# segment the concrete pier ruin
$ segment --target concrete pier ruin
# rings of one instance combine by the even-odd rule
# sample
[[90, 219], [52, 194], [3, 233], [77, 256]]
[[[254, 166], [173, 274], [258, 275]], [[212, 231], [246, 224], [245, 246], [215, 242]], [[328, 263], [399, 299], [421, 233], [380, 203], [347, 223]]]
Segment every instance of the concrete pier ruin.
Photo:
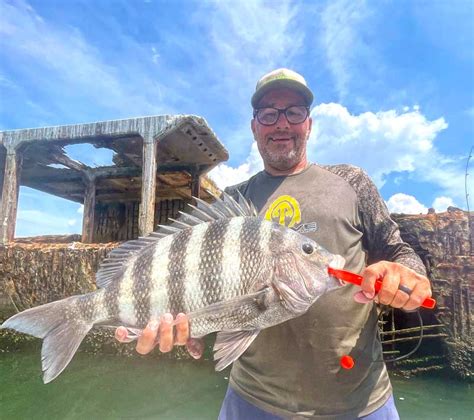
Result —
[[[88, 243], [130, 239], [150, 233], [157, 224], [176, 214], [192, 196], [208, 198], [206, 190], [216, 189], [204, 174], [221, 162], [228, 159], [228, 153], [204, 119], [196, 116], [180, 115], [162, 115], [156, 116], [71, 125], [7, 131], [0, 132], [0, 244], [6, 244], [14, 240], [19, 190], [20, 185], [26, 186], [84, 204], [82, 242]], [[87, 142], [97, 148], [107, 148], [114, 152], [113, 165], [105, 167], [91, 167], [68, 156], [65, 150], [65, 146]]]

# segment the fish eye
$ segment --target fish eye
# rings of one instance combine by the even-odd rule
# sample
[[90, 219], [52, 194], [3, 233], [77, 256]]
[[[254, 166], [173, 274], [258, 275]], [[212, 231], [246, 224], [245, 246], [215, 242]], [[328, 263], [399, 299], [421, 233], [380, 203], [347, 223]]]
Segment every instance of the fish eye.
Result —
[[312, 254], [314, 250], [313, 246], [309, 243], [304, 243], [302, 247], [303, 251], [307, 254]]

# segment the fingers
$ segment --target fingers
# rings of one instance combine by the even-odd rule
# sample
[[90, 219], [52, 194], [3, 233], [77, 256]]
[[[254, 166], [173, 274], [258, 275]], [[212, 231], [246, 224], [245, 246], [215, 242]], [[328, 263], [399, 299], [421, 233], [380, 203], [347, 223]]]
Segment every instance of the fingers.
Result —
[[387, 271], [385, 275], [382, 280], [383, 284], [378, 294], [379, 302], [384, 305], [391, 305], [394, 300], [397, 293], [400, 282], [400, 278], [399, 273], [391, 271]]
[[[140, 354], [148, 354], [158, 345], [161, 352], [167, 352], [171, 351], [174, 345], [183, 345], [187, 344], [189, 337], [189, 323], [186, 315], [182, 313], [178, 314], [174, 322], [172, 315], [168, 313], [163, 315], [159, 320], [152, 320], [142, 331], [135, 329], [123, 327], [118, 327], [115, 332], [115, 338], [122, 343], [128, 343], [137, 339], [136, 351]], [[194, 351], [195, 355], [199, 347]], [[174, 327], [176, 324], [176, 332]]]
[[176, 331], [175, 344], [178, 345], [185, 345], [187, 342], [189, 338], [189, 325], [188, 320], [186, 315], [182, 313], [180, 313], [176, 316], [175, 323]]
[[172, 314], [164, 314], [161, 318], [160, 323], [159, 344], [159, 348], [161, 352], [168, 352], [172, 350], [174, 343], [173, 319]]
[[145, 355], [152, 351], [156, 344], [157, 339], [158, 331], [160, 324], [158, 320], [152, 320], [145, 328], [142, 333], [142, 335], [138, 338], [136, 347], [136, 351], [140, 354]]
[[202, 355], [204, 351], [205, 344], [203, 339], [199, 339], [189, 338], [186, 344], [186, 347], [190, 355], [195, 359], [199, 359]]
[[431, 296], [431, 289], [429, 280], [425, 277], [420, 275], [414, 271], [400, 264], [386, 261], [382, 261], [367, 267], [362, 274], [363, 278], [361, 285], [362, 290], [354, 295], [354, 300], [361, 303], [365, 303], [374, 299], [375, 293], [375, 284], [377, 280], [382, 282], [380, 289], [376, 297], [379, 303], [410, 311], [419, 307], [426, 298]]
[[368, 299], [372, 300], [375, 295], [375, 289], [374, 285], [377, 280], [382, 277], [385, 271], [382, 266], [379, 267], [376, 263], [367, 267], [362, 274], [363, 279], [361, 285], [361, 291], [364, 296]]
[[122, 326], [120, 327], [118, 327], [115, 331], [115, 339], [122, 343], [127, 343], [131, 341], [128, 337], [128, 332], [126, 328]]
[[426, 298], [431, 297], [432, 293], [430, 283], [426, 277], [418, 275], [417, 280], [407, 301], [402, 307], [404, 310], [411, 311], [416, 309], [421, 306], [423, 302]]

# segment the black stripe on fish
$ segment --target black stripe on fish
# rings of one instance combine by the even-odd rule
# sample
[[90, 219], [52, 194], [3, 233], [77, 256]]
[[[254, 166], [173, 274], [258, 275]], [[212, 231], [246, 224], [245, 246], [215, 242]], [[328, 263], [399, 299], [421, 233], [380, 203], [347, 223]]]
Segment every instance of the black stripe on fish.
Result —
[[132, 299], [137, 325], [144, 327], [150, 319], [151, 314], [150, 307], [150, 282], [152, 278], [151, 272], [152, 268], [152, 261], [154, 254], [155, 247], [151, 246], [138, 255], [137, 259], [135, 260], [131, 275], [133, 280], [132, 293]]
[[184, 284], [186, 275], [185, 258], [188, 246], [187, 246], [192, 233], [192, 229], [186, 229], [176, 234], [170, 246], [168, 257], [169, 261], [168, 266], [167, 287], [169, 304], [168, 306], [172, 311], [174, 316], [175, 315], [180, 312], [187, 312], [187, 308], [185, 302], [185, 288]]
[[203, 292], [203, 298], [205, 304], [211, 304], [223, 300], [225, 291], [222, 287], [221, 275], [222, 273], [223, 251], [227, 229], [229, 225], [230, 219], [221, 219], [221, 220], [211, 223], [206, 231], [201, 249], [200, 262], [200, 278], [199, 283]]
[[261, 263], [259, 256], [261, 254], [257, 252], [261, 247], [261, 238], [262, 220], [257, 218], [246, 218], [240, 234], [240, 277], [242, 280], [244, 289], [248, 290], [250, 284], [245, 283], [250, 281], [258, 271]]

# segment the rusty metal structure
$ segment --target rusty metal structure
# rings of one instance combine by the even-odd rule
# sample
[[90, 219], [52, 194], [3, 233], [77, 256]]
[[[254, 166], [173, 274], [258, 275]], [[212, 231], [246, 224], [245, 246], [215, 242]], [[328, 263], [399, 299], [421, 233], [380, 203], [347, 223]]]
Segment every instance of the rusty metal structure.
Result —
[[[0, 245], [13, 241], [14, 236], [20, 184], [70, 200], [84, 204], [82, 242], [88, 243], [126, 240], [150, 233], [160, 223], [166, 222], [167, 218], [176, 215], [193, 196], [208, 198], [206, 191], [216, 189], [205, 174], [219, 163], [228, 159], [228, 153], [204, 119], [196, 116], [178, 115], [155, 116], [72, 125], [6, 131], [0, 132]], [[97, 148], [106, 148], [114, 151], [113, 166], [91, 167], [68, 156], [65, 150], [65, 146], [87, 142]]]

